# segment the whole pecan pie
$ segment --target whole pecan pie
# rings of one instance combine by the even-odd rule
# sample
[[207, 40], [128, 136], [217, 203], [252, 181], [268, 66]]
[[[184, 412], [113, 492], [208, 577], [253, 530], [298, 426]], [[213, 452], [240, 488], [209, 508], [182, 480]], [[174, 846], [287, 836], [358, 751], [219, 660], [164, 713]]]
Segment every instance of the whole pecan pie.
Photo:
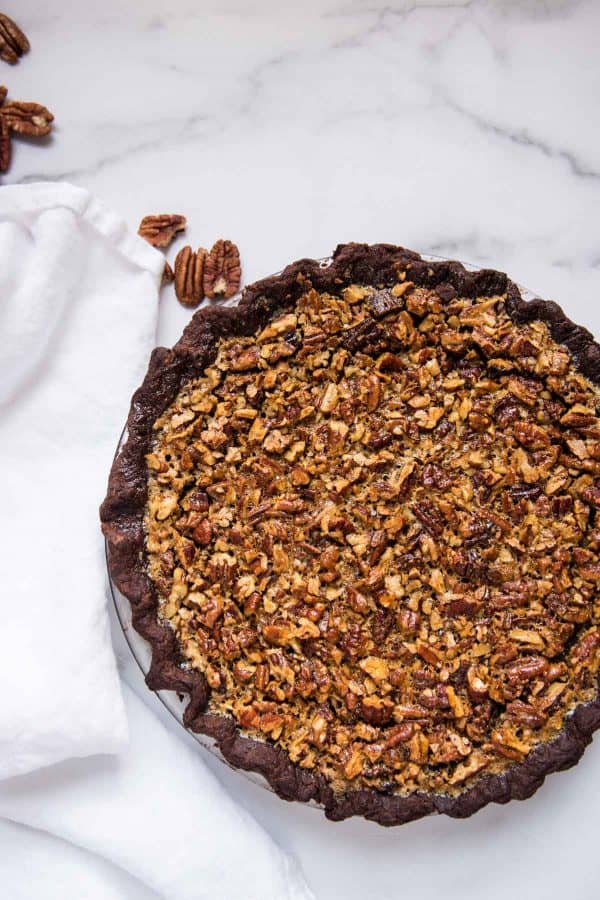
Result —
[[599, 724], [600, 604], [596, 589], [600, 576], [600, 347], [553, 302], [522, 300], [517, 286], [496, 270], [468, 271], [457, 262], [430, 262], [399, 246], [350, 244], [339, 247], [328, 265], [305, 259], [246, 289], [240, 306], [198, 311], [173, 349], [155, 349], [144, 383], [133, 397], [125, 442], [115, 460], [101, 514], [113, 580], [131, 603], [135, 628], [153, 647], [148, 686], [189, 694], [185, 725], [213, 738], [231, 765], [260, 772], [283, 798], [318, 801], [332, 820], [358, 814], [390, 826], [436, 812], [464, 818], [489, 802], [528, 798], [551, 772], [575, 764]]

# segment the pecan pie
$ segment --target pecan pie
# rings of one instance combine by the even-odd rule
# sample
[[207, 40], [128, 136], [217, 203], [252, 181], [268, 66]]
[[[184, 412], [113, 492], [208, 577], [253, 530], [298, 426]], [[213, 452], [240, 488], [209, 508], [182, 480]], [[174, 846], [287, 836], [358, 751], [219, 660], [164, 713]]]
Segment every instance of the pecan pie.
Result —
[[352, 244], [339, 247], [328, 265], [305, 259], [246, 289], [239, 307], [198, 311], [173, 350], [155, 349], [144, 384], [133, 397], [126, 442], [116, 457], [101, 514], [113, 579], [132, 604], [134, 626], [153, 646], [148, 686], [189, 694], [185, 725], [214, 739], [231, 765], [260, 772], [283, 798], [319, 801], [333, 820], [357, 814], [390, 826], [436, 812], [464, 818], [487, 803], [531, 796], [550, 772], [575, 764], [599, 724], [600, 602], [595, 589], [600, 578], [600, 348], [586, 330], [571, 323], [555, 303], [523, 300], [516, 285], [492, 269], [470, 272], [456, 262], [429, 262], [402, 247]]

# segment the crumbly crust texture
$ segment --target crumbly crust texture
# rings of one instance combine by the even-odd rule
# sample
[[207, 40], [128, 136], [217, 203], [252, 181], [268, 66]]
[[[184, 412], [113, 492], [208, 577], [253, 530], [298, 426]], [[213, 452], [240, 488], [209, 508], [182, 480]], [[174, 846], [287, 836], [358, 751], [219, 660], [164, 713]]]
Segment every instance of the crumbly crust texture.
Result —
[[239, 308], [199, 311], [173, 350], [154, 350], [146, 379], [132, 400], [127, 441], [115, 459], [101, 513], [113, 579], [132, 605], [134, 625], [154, 648], [148, 685], [189, 694], [185, 725], [213, 737], [231, 765], [259, 771], [285, 799], [317, 800], [332, 820], [358, 814], [390, 826], [438, 811], [463, 818], [486, 804], [530, 796], [549, 773], [576, 763], [600, 721], [597, 687], [600, 637], [595, 587], [600, 575], [596, 477], [600, 459], [599, 396], [600, 349], [588, 331], [572, 324], [553, 302], [525, 302], [504, 274], [488, 270], [471, 273], [455, 262], [428, 263], [410, 251], [387, 245], [338, 247], [329, 266], [305, 259], [246, 290]]

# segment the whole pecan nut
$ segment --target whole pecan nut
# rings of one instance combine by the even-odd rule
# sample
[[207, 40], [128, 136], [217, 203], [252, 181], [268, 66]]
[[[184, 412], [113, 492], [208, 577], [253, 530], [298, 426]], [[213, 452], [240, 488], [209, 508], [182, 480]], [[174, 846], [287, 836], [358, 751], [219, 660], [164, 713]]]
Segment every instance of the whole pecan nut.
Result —
[[25, 34], [13, 20], [4, 13], [0, 13], [0, 57], [11, 64], [15, 64], [20, 56], [30, 49], [30, 44]]
[[0, 106], [2, 106], [7, 95], [8, 89], [4, 86], [0, 86]]
[[183, 231], [186, 226], [186, 219], [183, 215], [175, 214], [160, 214], [146, 216], [142, 219], [138, 229], [138, 234], [154, 247], [166, 248], [174, 239], [177, 233]]
[[196, 307], [204, 297], [203, 278], [205, 270], [206, 250], [200, 247], [195, 253], [189, 245], [181, 249], [176, 257], [174, 270], [175, 278], [175, 289], [177, 297], [182, 304], [189, 307]]
[[239, 251], [236, 245], [230, 241], [221, 239], [216, 241], [206, 259], [204, 270], [204, 293], [211, 299], [227, 299], [234, 295], [239, 289], [241, 277], [241, 271]]
[[54, 117], [48, 109], [39, 103], [19, 101], [11, 101], [1, 107], [0, 113], [11, 131], [30, 136], [43, 137], [50, 133]]
[[0, 172], [5, 172], [9, 170], [11, 158], [11, 138], [8, 126], [3, 117], [0, 116]]

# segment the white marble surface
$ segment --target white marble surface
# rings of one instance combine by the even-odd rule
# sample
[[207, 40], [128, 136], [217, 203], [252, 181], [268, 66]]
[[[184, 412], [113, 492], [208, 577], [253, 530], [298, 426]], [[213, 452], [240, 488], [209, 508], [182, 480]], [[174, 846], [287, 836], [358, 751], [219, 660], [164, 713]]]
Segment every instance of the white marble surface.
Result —
[[[8, 0], [4, 7], [29, 33], [33, 50], [16, 68], [2, 64], [1, 78], [14, 98], [45, 102], [57, 116], [54, 136], [45, 143], [15, 141], [14, 161], [5, 183], [64, 179], [91, 189], [126, 216], [134, 228], [143, 214], [170, 210], [188, 215], [188, 240], [205, 246], [220, 236], [233, 238], [241, 248], [246, 281], [270, 273], [296, 257], [326, 255], [341, 240], [384, 241], [506, 269], [515, 279], [562, 303], [574, 318], [600, 333], [598, 212], [600, 199], [600, 3], [571, 0], [511, 0], [421, 3], [396, 0], [213, 0], [104, 0], [100, 5], [87, 0]], [[595, 842], [600, 801], [600, 756], [596, 745], [576, 769], [555, 777], [528, 803], [488, 808], [466, 823], [435, 819], [388, 831], [358, 820], [331, 826], [313, 809], [284, 803], [209, 759], [221, 779], [282, 844], [298, 855], [317, 898], [391, 898], [397, 895], [494, 900], [510, 895], [552, 900], [568, 890], [578, 900], [595, 897], [599, 870]], [[89, 879], [107, 879], [107, 897], [146, 897], [122, 875], [65, 848], [59, 841], [47, 839], [38, 866], [87, 871]], [[161, 301], [160, 342], [173, 342], [189, 316], [166, 290]], [[160, 712], [159, 704], [145, 690], [117, 632], [124, 674]], [[17, 828], [0, 836], [3, 847], [25, 848], [34, 837]], [[17, 850], [3, 861], [7, 870], [20, 867]], [[15, 882], [15, 897], [36, 897]]]

